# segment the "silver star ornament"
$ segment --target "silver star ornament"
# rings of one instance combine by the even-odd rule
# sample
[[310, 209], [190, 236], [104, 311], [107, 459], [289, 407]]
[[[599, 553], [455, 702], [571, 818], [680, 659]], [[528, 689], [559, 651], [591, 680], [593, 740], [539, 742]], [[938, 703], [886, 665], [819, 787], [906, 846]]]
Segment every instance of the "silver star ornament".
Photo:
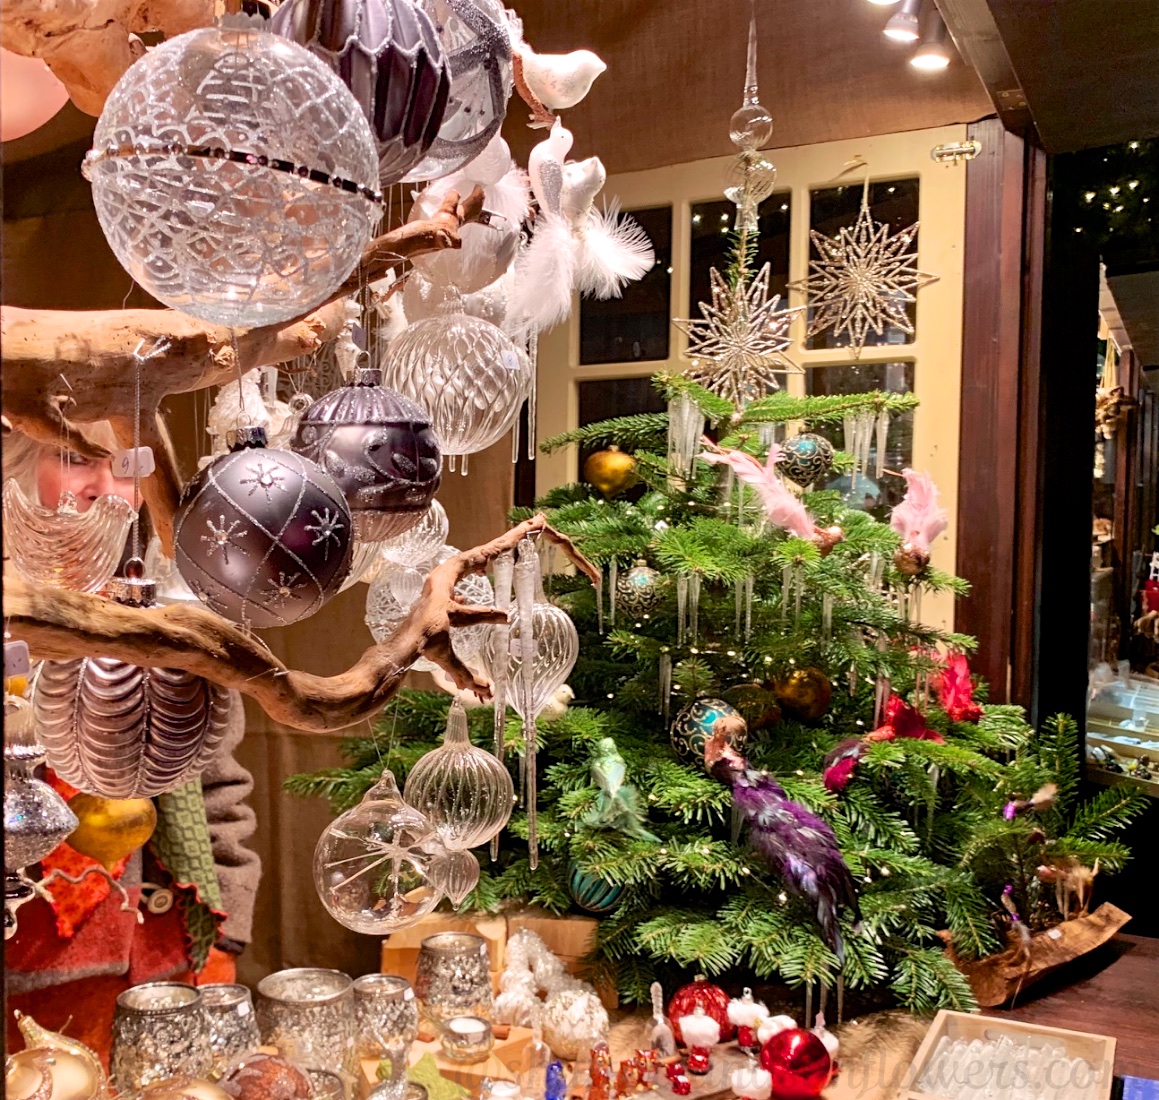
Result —
[[684, 373], [686, 377], [741, 408], [752, 401], [780, 388], [778, 375], [803, 372], [801, 368], [782, 353], [792, 344], [788, 329], [804, 308], [779, 309], [780, 295], [768, 297], [770, 267], [766, 263], [751, 281], [743, 278], [732, 288], [715, 268], [710, 269], [712, 303], [698, 302], [702, 319], [674, 319], [673, 324], [689, 338], [684, 357], [692, 362]]
[[809, 277], [787, 285], [792, 290], [805, 292], [814, 311], [807, 330], [810, 337], [832, 327], [834, 338], [846, 334], [855, 357], [860, 357], [869, 331], [880, 337], [889, 324], [911, 335], [915, 330], [906, 314], [906, 305], [916, 301], [916, 291], [937, 280], [938, 276], [917, 270], [917, 253], [912, 247], [920, 223], [915, 223], [891, 238], [889, 224], [874, 221], [867, 204], [863, 203], [855, 225], [842, 228], [833, 239], [813, 230], [809, 236], [819, 258], [811, 260]]

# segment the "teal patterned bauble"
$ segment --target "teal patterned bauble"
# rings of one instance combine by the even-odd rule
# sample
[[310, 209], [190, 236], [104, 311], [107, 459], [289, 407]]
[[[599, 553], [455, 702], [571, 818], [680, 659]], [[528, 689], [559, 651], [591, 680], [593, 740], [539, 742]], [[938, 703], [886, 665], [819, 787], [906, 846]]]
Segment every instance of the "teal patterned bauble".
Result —
[[790, 439], [782, 446], [783, 456], [777, 467], [778, 472], [804, 488], [824, 480], [832, 469], [834, 452], [832, 444], [824, 437], [811, 433], [802, 433]]
[[618, 606], [629, 616], [638, 617], [651, 613], [658, 605], [661, 599], [660, 585], [662, 581], [661, 573], [648, 566], [644, 559], [638, 559], [630, 570], [619, 579], [616, 588], [616, 598]]
[[578, 906], [589, 912], [599, 914], [608, 913], [617, 907], [623, 893], [623, 887], [608, 882], [597, 875], [584, 871], [578, 866], [574, 866], [571, 872], [569, 886], [571, 896]]
[[[702, 698], [696, 700], [684, 708], [675, 716], [670, 729], [671, 746], [683, 764], [704, 767], [704, 754], [706, 742], [712, 734], [714, 726], [719, 719], [733, 716], [741, 718], [740, 711], [718, 698]], [[729, 744], [740, 753], [744, 754], [748, 735], [746, 726], [740, 735], [730, 737]]]

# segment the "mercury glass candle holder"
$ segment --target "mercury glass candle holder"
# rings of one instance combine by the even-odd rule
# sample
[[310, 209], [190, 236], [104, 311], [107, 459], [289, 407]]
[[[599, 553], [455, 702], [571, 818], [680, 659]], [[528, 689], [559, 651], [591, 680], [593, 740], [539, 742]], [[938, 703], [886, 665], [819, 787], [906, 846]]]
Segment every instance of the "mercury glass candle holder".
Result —
[[176, 982], [152, 982], [133, 987], [117, 996], [113, 1025], [113, 1039], [110, 1066], [113, 1083], [121, 1095], [132, 1095], [152, 1083], [179, 1076], [202, 1078], [211, 1070], [213, 1059], [208, 1022], [200, 989]]
[[249, 988], [243, 985], [230, 983], [214, 983], [201, 986], [202, 1002], [207, 1017], [209, 1040], [213, 1056], [213, 1063], [210, 1078], [216, 1081], [234, 1060], [257, 1049], [262, 1044]]
[[404, 1090], [409, 1048], [417, 1036], [418, 1024], [418, 1006], [411, 984], [403, 977], [383, 974], [367, 974], [354, 981], [355, 1006], [358, 1023], [358, 1054], [361, 1059], [390, 1059], [391, 1073], [384, 1095], [392, 1098], [401, 1097]]
[[331, 1071], [316, 1069], [310, 1069], [306, 1071], [311, 1087], [311, 1100], [345, 1100], [346, 1094], [346, 1086], [341, 1076]]
[[457, 1016], [446, 1021], [441, 1031], [441, 1044], [444, 1055], [451, 1061], [462, 1064], [476, 1063], [486, 1060], [492, 1050], [494, 1042], [493, 1032], [489, 1021], [476, 1016]]
[[487, 945], [482, 937], [470, 933], [446, 932], [425, 938], [422, 942], [417, 964], [415, 988], [423, 1014], [441, 1028], [448, 1021], [455, 1017], [474, 1016], [490, 1021], [493, 1004]]
[[277, 1047], [279, 1053], [307, 1069], [320, 1069], [339, 1074], [346, 1084], [353, 1083], [358, 1072], [356, 1042], [357, 1026], [351, 977], [335, 970], [316, 968], [292, 968], [269, 975], [258, 984], [257, 1018], [262, 1044]]

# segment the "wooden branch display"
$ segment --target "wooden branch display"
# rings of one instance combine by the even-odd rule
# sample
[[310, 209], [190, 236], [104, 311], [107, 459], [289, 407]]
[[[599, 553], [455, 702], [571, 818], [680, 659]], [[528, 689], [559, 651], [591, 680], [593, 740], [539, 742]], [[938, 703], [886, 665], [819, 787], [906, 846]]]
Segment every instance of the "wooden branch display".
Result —
[[98, 596], [36, 587], [17, 577], [4, 578], [5, 621], [13, 638], [26, 640], [35, 659], [69, 660], [86, 656], [104, 656], [143, 666], [181, 669], [251, 696], [273, 720], [296, 729], [317, 732], [344, 728], [374, 717], [398, 690], [410, 666], [422, 655], [441, 667], [460, 690], [470, 690], [486, 701], [491, 686], [453, 654], [450, 628], [504, 621], [508, 613], [495, 608], [463, 605], [454, 598], [454, 587], [465, 575], [482, 572], [499, 554], [515, 549], [522, 538], [537, 535], [558, 545], [570, 560], [596, 584], [599, 571], [539, 514], [484, 545], [455, 554], [432, 570], [414, 607], [390, 639], [372, 647], [348, 671], [330, 678], [285, 668], [256, 637], [204, 608], [177, 606], [144, 609], [126, 606]]
[[157, 353], [141, 371], [142, 442], [154, 449], [158, 472], [142, 481], [142, 492], [166, 554], [172, 554], [172, 519], [181, 489], [176, 467], [156, 413], [164, 396], [225, 384], [254, 367], [283, 363], [314, 351], [338, 334], [344, 319], [339, 299], [382, 277], [412, 257], [436, 250], [460, 247], [459, 228], [482, 213], [483, 193], [478, 187], [464, 201], [452, 190], [432, 218], [408, 223], [377, 238], [367, 247], [357, 268], [321, 308], [292, 322], [240, 332], [202, 322], [174, 310], [55, 311], [0, 307], [0, 347], [2, 406], [7, 425], [45, 443], [68, 446], [91, 457], [104, 457], [108, 452], [86, 439], [79, 425], [109, 419], [122, 446], [131, 447], [137, 354]]

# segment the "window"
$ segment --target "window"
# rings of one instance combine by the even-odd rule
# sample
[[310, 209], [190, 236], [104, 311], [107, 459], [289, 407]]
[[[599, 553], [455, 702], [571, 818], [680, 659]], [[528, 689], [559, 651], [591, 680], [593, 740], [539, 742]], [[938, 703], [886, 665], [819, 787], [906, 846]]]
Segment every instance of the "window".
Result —
[[656, 259], [652, 270], [640, 280], [627, 286], [621, 297], [601, 301], [583, 298], [580, 308], [580, 364], [595, 364], [666, 360], [669, 355], [672, 219], [672, 206], [628, 211], [652, 241]]
[[[693, 204], [691, 208], [691, 236], [689, 274], [689, 298], [692, 317], [700, 316], [696, 303], [711, 300], [709, 270], [714, 267], [724, 275], [729, 263], [729, 234], [735, 221], [736, 205], [723, 199]], [[770, 263], [770, 295], [780, 295], [784, 300], [789, 274], [789, 252], [791, 209], [791, 193], [777, 192], [759, 206], [759, 243], [755, 266], [756, 271], [765, 263]]]
[[[863, 184], [857, 183], [839, 187], [810, 191], [810, 225], [813, 230], [827, 237], [835, 237], [842, 228], [852, 227], [858, 218], [863, 192]], [[891, 236], [918, 221], [919, 179], [903, 179], [872, 183], [869, 188], [870, 211], [875, 221], [888, 223]], [[880, 336], [872, 331], [867, 332], [866, 346], [911, 343], [915, 337], [890, 324], [884, 328]], [[828, 349], [847, 346], [849, 342], [847, 333], [836, 339], [830, 329], [807, 338], [806, 347], [810, 349]], [[910, 301], [906, 306], [906, 314], [912, 327], [916, 322], [916, 303]], [[817, 259], [817, 248], [810, 242], [809, 260]], [[916, 233], [911, 250], [917, 251]]]

